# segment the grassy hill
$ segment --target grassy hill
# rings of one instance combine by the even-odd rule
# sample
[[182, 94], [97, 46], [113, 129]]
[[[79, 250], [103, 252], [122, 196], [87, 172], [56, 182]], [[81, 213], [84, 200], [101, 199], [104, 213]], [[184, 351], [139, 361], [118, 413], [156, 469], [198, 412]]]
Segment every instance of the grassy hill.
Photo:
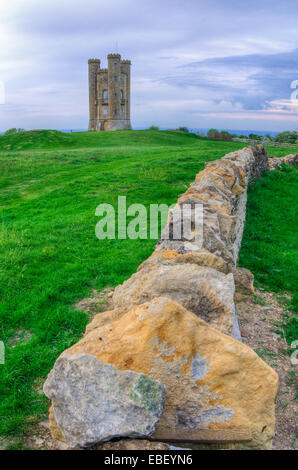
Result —
[[37, 130], [33, 131], [22, 132], [6, 136], [0, 136], [0, 150], [9, 150], [16, 151], [32, 149], [69, 149], [92, 148], [99, 147], [104, 148], [109, 147], [134, 146], [141, 147], [145, 145], [154, 146], [181, 146], [193, 143], [201, 138], [194, 134], [188, 133], [181, 134], [177, 132], [165, 131], [119, 131], [110, 133], [88, 132], [83, 132], [65, 133], [54, 130]]
[[[241, 147], [238, 143], [210, 141], [191, 134], [161, 131], [121, 131], [106, 133], [87, 132], [67, 134], [56, 131], [31, 131], [0, 138], [0, 321], [1, 327], [0, 340], [4, 341], [6, 349], [6, 363], [0, 366], [0, 435], [19, 435], [47, 412], [48, 402], [38, 389], [60, 353], [80, 338], [88, 320], [87, 315], [75, 309], [74, 303], [90, 294], [91, 289], [102, 289], [108, 286], [114, 287], [129, 277], [152, 251], [157, 240], [98, 240], [95, 236], [95, 226], [98, 220], [94, 213], [98, 204], [107, 203], [117, 206], [118, 195], [127, 195], [127, 204], [140, 203], [148, 207], [152, 203], [172, 204], [194, 179], [196, 173], [203, 169], [205, 162], [216, 159]], [[280, 234], [290, 251], [293, 242], [291, 221], [292, 213], [287, 217], [286, 208], [295, 201], [291, 191], [283, 206], [284, 192], [278, 201], [277, 185], [269, 178], [266, 188], [266, 199], [272, 196], [271, 185], [275, 193], [274, 211], [283, 211], [283, 227], [287, 226], [287, 233]], [[248, 253], [254, 248], [246, 237], [246, 252], [241, 259], [243, 265], [249, 260], [249, 267], [256, 268], [256, 276], [264, 267], [256, 264]], [[290, 259], [286, 256], [281, 273], [276, 282], [280, 289], [292, 290], [292, 284], [284, 286], [282, 278]], [[272, 148], [269, 153], [280, 156], [290, 153], [291, 149]], [[297, 184], [297, 178], [291, 173], [291, 185]], [[248, 232], [250, 238], [254, 221], [249, 219], [250, 228]], [[263, 190], [257, 184], [258, 198]], [[283, 185], [287, 184], [288, 175], [284, 175]], [[255, 230], [262, 231], [267, 227], [261, 226]], [[274, 263], [278, 263], [278, 249]], [[275, 217], [272, 226], [277, 223]]]

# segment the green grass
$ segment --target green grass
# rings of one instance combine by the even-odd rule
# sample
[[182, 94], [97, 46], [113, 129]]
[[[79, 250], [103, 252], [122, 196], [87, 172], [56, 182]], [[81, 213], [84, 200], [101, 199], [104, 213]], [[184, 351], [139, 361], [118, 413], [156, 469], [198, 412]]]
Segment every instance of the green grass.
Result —
[[[240, 265], [249, 269], [255, 274], [255, 283], [270, 291], [290, 294], [290, 300], [285, 300], [291, 312], [298, 312], [298, 295], [297, 291], [298, 269], [298, 255], [297, 234], [298, 206], [297, 202], [298, 186], [297, 170], [290, 167], [286, 167], [268, 174], [254, 184], [250, 186], [248, 194], [247, 215], [245, 228], [240, 255]], [[298, 319], [290, 313], [284, 317], [282, 327], [289, 345], [298, 338]]]
[[147, 145], [152, 146], [184, 146], [188, 144], [192, 144], [202, 138], [190, 133], [184, 133], [181, 139], [181, 133], [168, 131], [158, 132], [160, 131], [119, 131], [111, 133], [85, 132], [64, 133], [59, 131], [51, 130], [43, 131], [30, 131], [21, 133], [17, 133], [9, 136], [0, 136], [0, 150], [18, 151], [32, 149], [80, 149], [100, 147], [102, 148], [115, 147], [134, 147], [132, 146], [142, 147]]
[[[203, 169], [204, 162], [216, 159], [241, 147], [239, 143], [209, 141], [190, 134], [156, 131], [123, 131], [107, 133], [79, 133], [65, 134], [55, 131], [36, 131], [0, 137], [0, 331], [0, 340], [4, 341], [6, 349], [6, 363], [0, 366], [0, 435], [20, 436], [35, 422], [39, 421], [47, 411], [48, 403], [45, 397], [37, 391], [36, 383], [46, 377], [60, 353], [80, 338], [87, 324], [87, 315], [74, 309], [74, 303], [90, 293], [91, 288], [102, 289], [107, 286], [115, 286], [129, 277], [153, 250], [156, 240], [98, 240], [95, 236], [95, 209], [100, 202], [116, 205], [119, 194], [127, 196], [127, 203], [142, 203], [148, 207], [152, 203], [172, 204], [194, 179], [196, 173]], [[273, 149], [269, 153], [285, 155], [290, 149]], [[248, 251], [241, 257], [247, 268], [251, 259]], [[292, 266], [292, 260], [287, 258], [290, 265], [283, 264], [283, 270]], [[291, 173], [286, 173], [286, 178], [292, 178]]]

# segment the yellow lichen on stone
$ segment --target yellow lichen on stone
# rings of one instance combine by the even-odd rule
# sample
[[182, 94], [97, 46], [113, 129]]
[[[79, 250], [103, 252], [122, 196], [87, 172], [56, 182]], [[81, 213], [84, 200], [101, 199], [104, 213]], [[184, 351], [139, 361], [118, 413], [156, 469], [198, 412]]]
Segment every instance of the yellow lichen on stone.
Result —
[[85, 353], [94, 355], [102, 362], [115, 365], [120, 370], [130, 370], [143, 373], [154, 379], [158, 379], [165, 385], [167, 392], [165, 410], [159, 425], [174, 427], [191, 427], [224, 429], [245, 428], [250, 429], [253, 435], [252, 448], [270, 448], [274, 430], [274, 400], [277, 390], [278, 379], [276, 373], [247, 346], [213, 328], [177, 303], [165, 298], [157, 298], [152, 301], [133, 308], [126, 314], [104, 326], [94, 329], [75, 345], [67, 350], [67, 354]]

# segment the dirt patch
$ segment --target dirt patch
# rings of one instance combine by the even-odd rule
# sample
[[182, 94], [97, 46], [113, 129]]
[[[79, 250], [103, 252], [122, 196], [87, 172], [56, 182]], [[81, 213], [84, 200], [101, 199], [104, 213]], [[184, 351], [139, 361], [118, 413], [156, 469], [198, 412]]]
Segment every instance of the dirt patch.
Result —
[[75, 304], [75, 308], [80, 311], [85, 311], [88, 315], [90, 321], [93, 317], [97, 314], [111, 309], [111, 298], [113, 294], [113, 289], [108, 287], [101, 291], [97, 291], [94, 289], [92, 289], [91, 296], [87, 298], [81, 300]]
[[33, 336], [33, 334], [26, 330], [16, 330], [14, 336], [10, 337], [8, 340], [8, 346], [13, 349], [14, 348], [20, 343], [29, 341]]
[[280, 325], [282, 320], [282, 316], [287, 312], [276, 294], [266, 292], [262, 290], [257, 290], [255, 296], [237, 305], [243, 342], [252, 348], [266, 362], [279, 374], [279, 390], [276, 402], [276, 433], [273, 445], [273, 450], [289, 450], [298, 449], [297, 422], [298, 407], [297, 400], [295, 402], [295, 386], [297, 386], [297, 367], [291, 363], [291, 357], [284, 352], [289, 349], [285, 339], [275, 332], [281, 329]]
[[39, 423], [32, 428], [32, 432], [29, 438], [25, 442], [25, 446], [31, 449], [36, 450], [67, 450], [68, 446], [64, 443], [52, 439], [50, 432], [49, 426], [49, 422], [50, 421], [46, 420]]

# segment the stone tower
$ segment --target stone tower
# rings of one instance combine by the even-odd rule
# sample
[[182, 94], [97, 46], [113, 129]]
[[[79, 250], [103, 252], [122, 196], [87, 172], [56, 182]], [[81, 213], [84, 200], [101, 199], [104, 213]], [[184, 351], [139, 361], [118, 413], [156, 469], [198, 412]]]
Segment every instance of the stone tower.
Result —
[[96, 59], [88, 59], [89, 83], [89, 130], [110, 130], [131, 129], [130, 114], [130, 72], [131, 62], [128, 60], [121, 60], [120, 54], [108, 54], [108, 69], [100, 69], [100, 60]]

